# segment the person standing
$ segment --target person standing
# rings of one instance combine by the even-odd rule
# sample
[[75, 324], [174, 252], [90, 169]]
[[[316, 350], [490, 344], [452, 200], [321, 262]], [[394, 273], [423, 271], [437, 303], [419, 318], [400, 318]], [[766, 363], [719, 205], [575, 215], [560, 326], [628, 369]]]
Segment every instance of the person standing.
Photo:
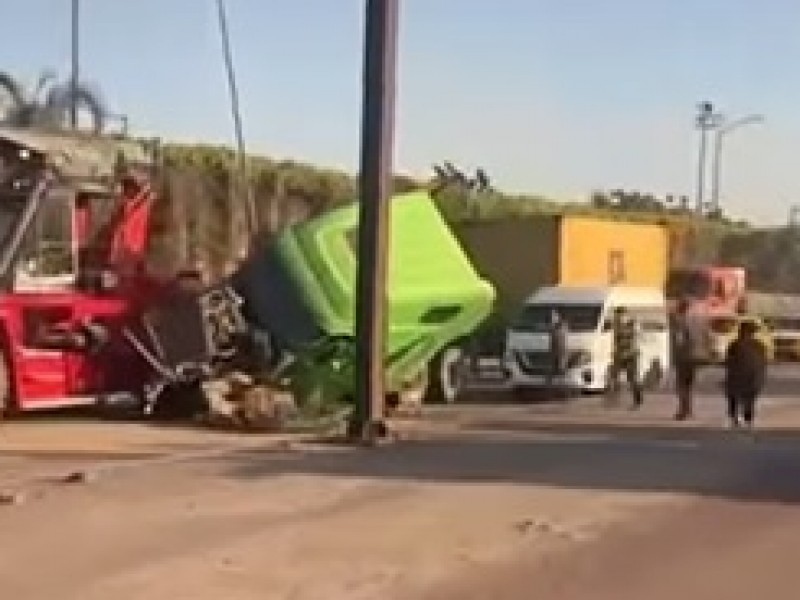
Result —
[[639, 331], [638, 324], [623, 307], [617, 307], [614, 311], [612, 326], [613, 336], [612, 361], [609, 376], [609, 390], [611, 403], [617, 404], [620, 391], [620, 377], [624, 372], [633, 396], [632, 409], [639, 409], [643, 403], [643, 390], [639, 375], [640, 350], [639, 345]]
[[752, 428], [754, 424], [756, 403], [765, 383], [767, 368], [767, 359], [765, 346], [755, 337], [757, 329], [756, 324], [750, 321], [745, 321], [740, 324], [737, 338], [731, 343], [726, 353], [725, 362], [725, 392], [727, 397], [728, 415], [732, 428], [739, 428], [742, 419], [746, 428]]
[[697, 371], [701, 365], [709, 360], [712, 342], [710, 328], [707, 321], [701, 317], [689, 314], [689, 303], [685, 300], [681, 300], [677, 306], [671, 329], [671, 344], [678, 404], [674, 420], [682, 421], [691, 418], [693, 414], [693, 394]]

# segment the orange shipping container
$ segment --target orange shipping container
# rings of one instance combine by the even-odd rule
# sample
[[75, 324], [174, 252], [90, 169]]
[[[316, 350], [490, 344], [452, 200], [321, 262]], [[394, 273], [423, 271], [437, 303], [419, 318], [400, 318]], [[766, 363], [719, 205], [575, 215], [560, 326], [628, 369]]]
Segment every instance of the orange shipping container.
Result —
[[666, 281], [668, 260], [668, 240], [666, 230], [660, 225], [573, 217], [562, 217], [560, 225], [559, 283], [567, 285], [624, 285], [663, 288]]
[[481, 275], [494, 284], [497, 292], [497, 310], [507, 316], [517, 311], [524, 299], [539, 287], [546, 285], [625, 285], [664, 288], [668, 268], [668, 232], [660, 225], [573, 215], [534, 215], [536, 216], [454, 224], [453, 229]]

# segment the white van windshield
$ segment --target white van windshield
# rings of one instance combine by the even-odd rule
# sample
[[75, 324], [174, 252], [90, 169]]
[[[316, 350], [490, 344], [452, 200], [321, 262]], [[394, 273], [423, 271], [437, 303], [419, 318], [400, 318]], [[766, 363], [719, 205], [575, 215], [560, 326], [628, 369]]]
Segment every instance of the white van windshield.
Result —
[[557, 312], [562, 319], [566, 321], [569, 331], [578, 333], [596, 331], [602, 310], [602, 306], [598, 304], [528, 304], [521, 311], [513, 326], [515, 330], [529, 332], [547, 332], [550, 328], [553, 312]]

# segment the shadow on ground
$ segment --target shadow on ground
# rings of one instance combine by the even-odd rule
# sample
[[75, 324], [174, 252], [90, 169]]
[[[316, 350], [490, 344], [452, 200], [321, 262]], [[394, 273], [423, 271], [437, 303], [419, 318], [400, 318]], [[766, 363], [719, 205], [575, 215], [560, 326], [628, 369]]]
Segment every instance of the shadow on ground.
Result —
[[[549, 486], [575, 489], [681, 493], [742, 500], [800, 503], [800, 430], [772, 429], [758, 432], [755, 440], [739, 433], [691, 424], [682, 426], [628, 422], [608, 424], [596, 415], [570, 416], [570, 404], [554, 403], [534, 414], [524, 407], [511, 418], [492, 418], [479, 407], [470, 411], [469, 424], [461, 424], [461, 432], [427, 434], [429, 439], [403, 441], [388, 447], [338, 452], [286, 452], [243, 450], [213, 460], [226, 461], [232, 475], [239, 478], [258, 478], [290, 473], [367, 477], [394, 481], [488, 483]], [[799, 379], [795, 370], [779, 371], [770, 385], [770, 395], [795, 396]], [[431, 421], [446, 422], [454, 416], [447, 408]], [[194, 427], [184, 422], [154, 424], [163, 427]], [[86, 411], [72, 411], [72, 417], [86, 418]], [[32, 420], [53, 418], [43, 415]]]
[[386, 447], [339, 452], [297, 452], [276, 457], [249, 451], [223, 459], [232, 462], [231, 471], [234, 477], [256, 478], [293, 473], [364, 477], [425, 482], [500, 483], [551, 486], [565, 488], [649, 492], [668, 492], [742, 500], [788, 503], [800, 503], [800, 431], [776, 430], [758, 432], [755, 438], [739, 433], [700, 427], [661, 427], [640, 425], [578, 424], [551, 421], [544, 423], [481, 422], [462, 433], [438, 436], [434, 439], [402, 441]]

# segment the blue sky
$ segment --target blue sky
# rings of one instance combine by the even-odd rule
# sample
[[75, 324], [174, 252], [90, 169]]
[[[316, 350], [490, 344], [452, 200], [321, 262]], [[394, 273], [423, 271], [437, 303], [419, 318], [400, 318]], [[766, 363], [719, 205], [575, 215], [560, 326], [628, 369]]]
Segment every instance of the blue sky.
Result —
[[[783, 222], [791, 202], [800, 202], [800, 34], [800, 4], [784, 0], [402, 0], [402, 9], [396, 162], [398, 169], [425, 176], [433, 162], [448, 158], [467, 167], [484, 165], [500, 187], [582, 200], [593, 188], [623, 187], [658, 193], [694, 194], [697, 138], [691, 122], [697, 101], [708, 97], [733, 117], [758, 111], [766, 116], [765, 124], [736, 131], [726, 142], [723, 195], [730, 211], [761, 221]], [[289, 156], [351, 169], [357, 165], [363, 0], [227, 0], [248, 143], [254, 151], [277, 156]], [[233, 138], [213, 0], [82, 0], [82, 68], [86, 77], [100, 86], [112, 110], [129, 114], [135, 130], [185, 140], [227, 141]], [[3, 6], [4, 33], [0, 40], [1, 68], [32, 78], [45, 66], [69, 73], [69, 0], [28, 0]]]

